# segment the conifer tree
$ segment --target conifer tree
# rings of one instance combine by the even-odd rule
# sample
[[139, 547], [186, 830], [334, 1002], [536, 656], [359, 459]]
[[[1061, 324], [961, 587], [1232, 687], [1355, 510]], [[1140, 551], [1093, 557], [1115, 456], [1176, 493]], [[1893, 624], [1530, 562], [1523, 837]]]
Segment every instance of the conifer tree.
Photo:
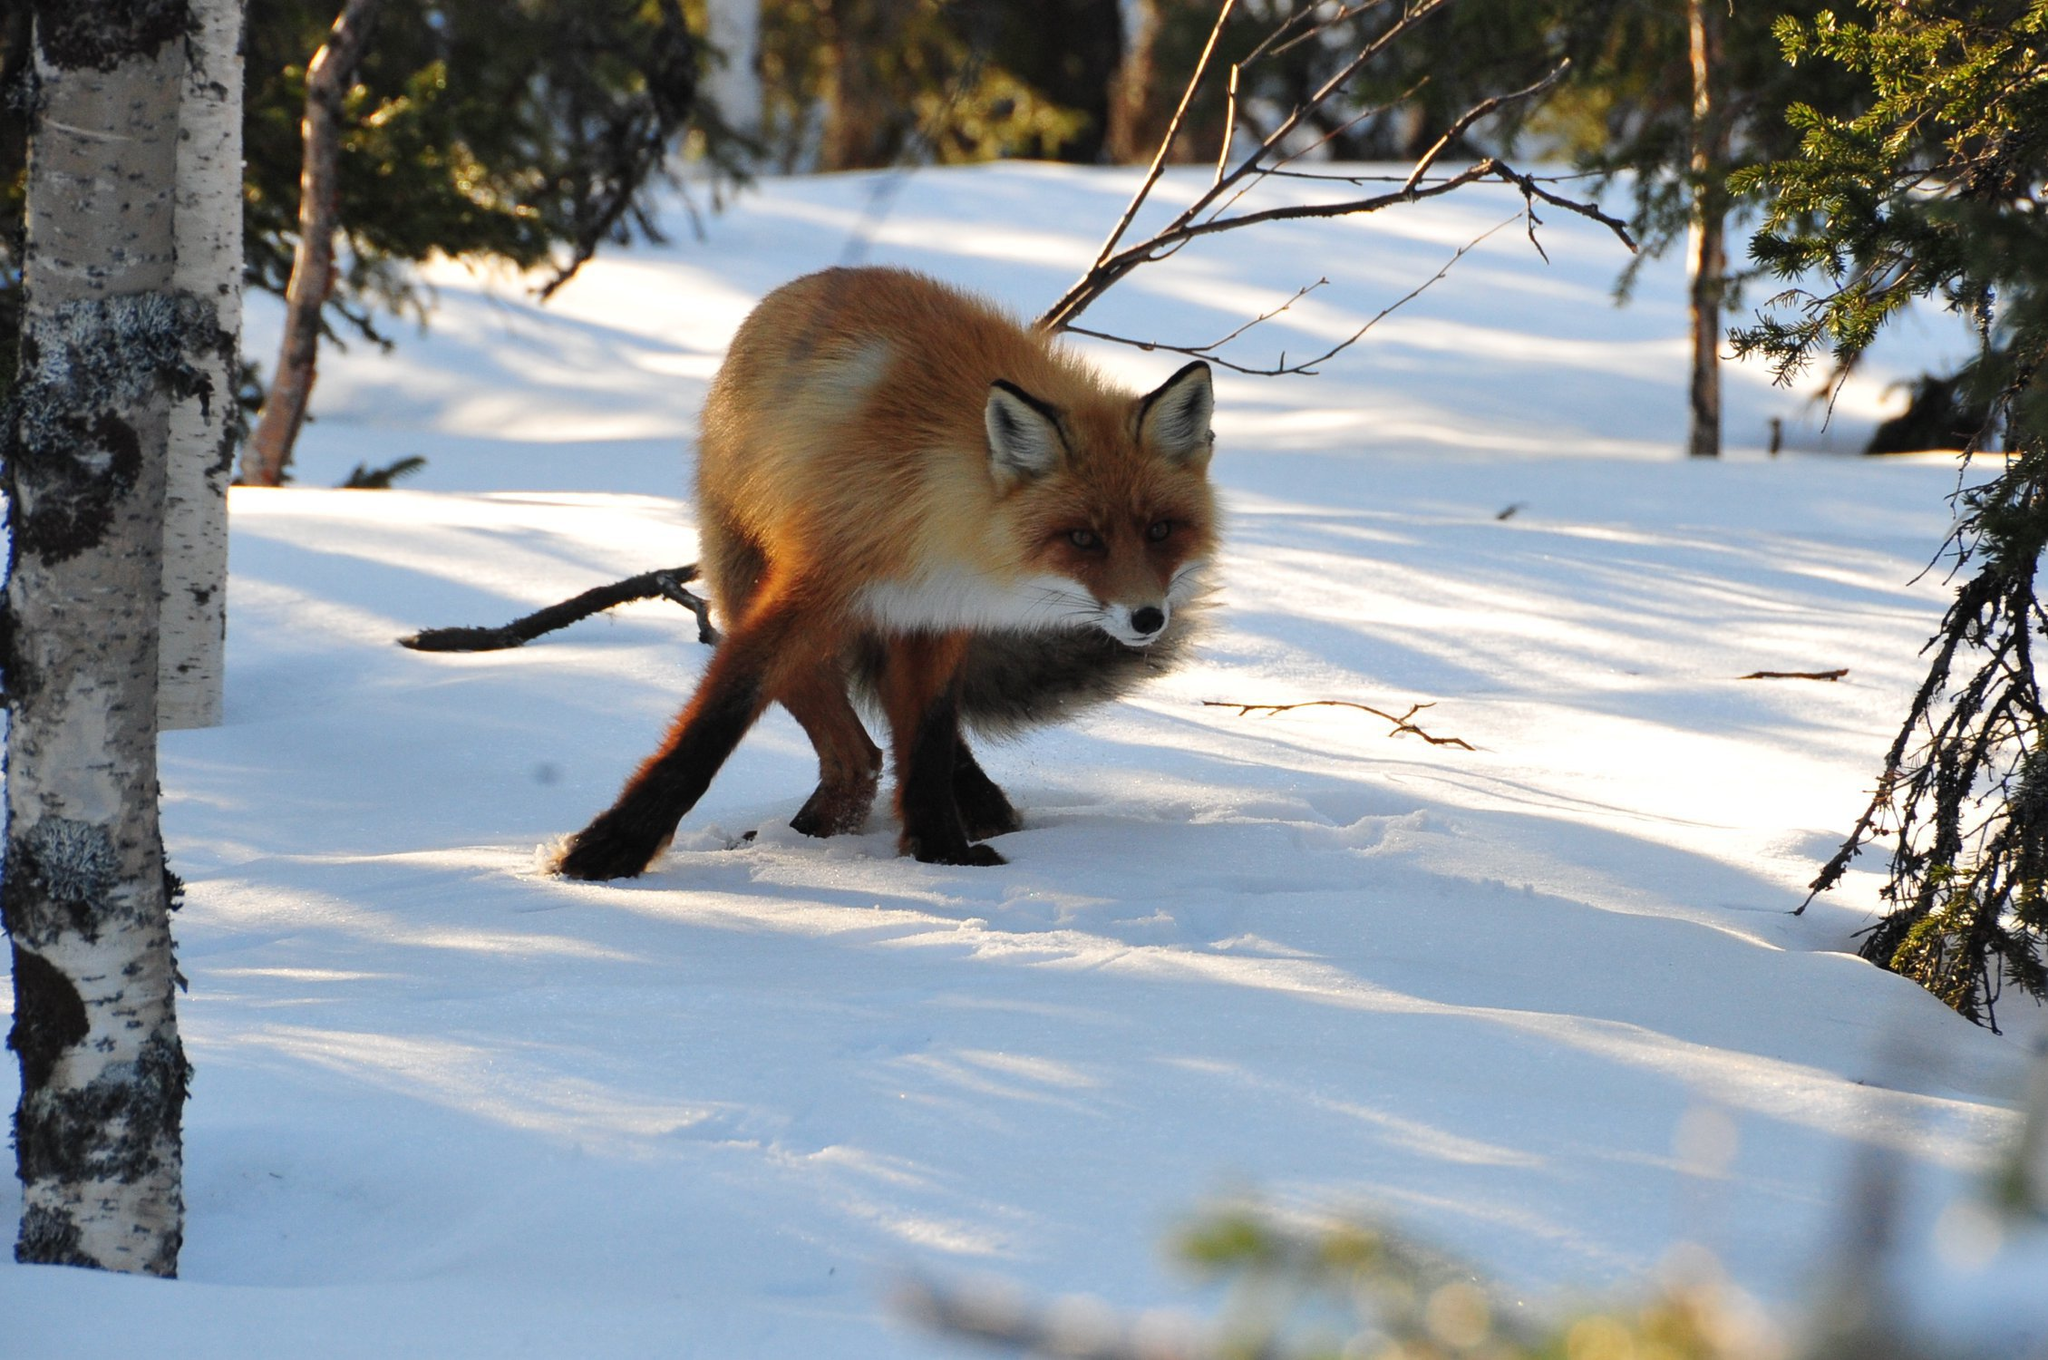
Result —
[[1754, 324], [1734, 334], [1737, 351], [1762, 355], [1787, 379], [1822, 351], [1847, 364], [1907, 305], [1936, 298], [1971, 321], [1981, 342], [1963, 383], [1988, 414], [1969, 450], [1987, 454], [2002, 439], [2007, 457], [1957, 493], [1946, 566], [1962, 584], [1927, 649], [1931, 665], [1884, 760], [1873, 799], [1813, 889], [1833, 888], [1861, 847], [1875, 840], [1891, 850], [1885, 916], [1862, 939], [1863, 956], [1922, 983], [1968, 1018], [1995, 1025], [1995, 1005], [2006, 983], [2048, 1000], [2048, 718], [2034, 670], [2034, 650], [2045, 616], [2036, 577], [2048, 534], [2048, 240], [2041, 191], [2048, 168], [2048, 0], [1978, 0], [1963, 6], [1926, 0], [1859, 0], [1860, 16], [1780, 22], [1778, 36], [1796, 69], [1829, 64], [1867, 83], [1869, 108], [1852, 118], [1796, 104], [1788, 116], [1804, 137], [1800, 155], [1737, 175], [1734, 188], [1773, 195], [1752, 251], [1760, 266], [1798, 283], [1771, 299]]

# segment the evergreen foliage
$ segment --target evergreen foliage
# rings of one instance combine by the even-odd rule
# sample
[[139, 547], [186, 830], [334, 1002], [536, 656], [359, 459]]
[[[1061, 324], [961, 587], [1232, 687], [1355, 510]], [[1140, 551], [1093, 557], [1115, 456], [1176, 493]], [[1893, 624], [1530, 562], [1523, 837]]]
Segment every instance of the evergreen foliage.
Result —
[[762, 0], [760, 41], [764, 99], [762, 139], [770, 160], [782, 170], [881, 168], [901, 163], [964, 163], [1013, 156], [1092, 162], [1101, 151], [1111, 82], [1122, 50], [1117, 8], [1090, 0], [1053, 0], [1027, 5], [1018, 0]]
[[2045, 617], [2035, 581], [2048, 527], [2048, 249], [2040, 195], [2048, 164], [2048, 0], [1982, 0], [1963, 6], [1918, 0], [1862, 0], [1860, 21], [1824, 12], [1808, 23], [1785, 19], [1776, 28], [1787, 58], [1802, 71], [1822, 62], [1857, 75], [1871, 92], [1868, 109], [1851, 117], [1794, 104], [1787, 117], [1803, 136], [1801, 155], [1740, 173], [1733, 187], [1772, 195], [1752, 256], [1772, 273], [1794, 282], [1732, 339], [1738, 352], [1763, 356], [1784, 381], [1824, 351], [1846, 366], [1914, 299], [1938, 298], [1973, 322], [1982, 343], [1962, 379], [1962, 398], [1987, 412], [1967, 451], [1990, 449], [2002, 428], [2007, 457], [1994, 477], [1958, 492], [1946, 558], [1963, 583], [1930, 645], [1932, 664], [1888, 753], [1873, 800], [1813, 888], [1831, 889], [1866, 842], [1889, 842], [1888, 914], [1864, 936], [1863, 956], [1921, 982], [1967, 1017], [1995, 1027], [1995, 1005], [2006, 983], [2048, 1000], [2048, 717], [2034, 672], [2033, 643]]
[[[603, 243], [655, 232], [645, 205], [671, 154], [687, 133], [724, 178], [736, 177], [743, 146], [695, 96], [700, 63], [708, 59], [676, 0], [437, 0], [384, 13], [349, 100], [351, 129], [341, 151], [340, 219], [347, 246], [329, 313], [374, 339], [378, 311], [424, 315], [424, 301], [402, 267], [437, 253], [573, 271]], [[289, 277], [296, 228], [307, 64], [339, 11], [339, 0], [249, 0], [245, 50], [246, 249], [248, 285], [282, 295]], [[0, 310], [0, 334], [11, 347], [17, 327], [29, 0], [0, 0]], [[0, 354], [0, 387], [14, 367]]]
[[[396, 7], [383, 14], [349, 99], [350, 128], [341, 151], [339, 217], [347, 248], [332, 307], [366, 334], [373, 334], [372, 308], [419, 312], [421, 301], [400, 266], [440, 254], [503, 259], [524, 268], [553, 262], [569, 273], [606, 241], [624, 241], [633, 229], [654, 236], [644, 197], [693, 112], [700, 51], [676, 0], [438, 0], [434, 5]], [[249, 284], [281, 295], [288, 281], [295, 233], [307, 62], [325, 38], [337, 7], [331, 0], [249, 0], [246, 136]], [[730, 164], [735, 145], [713, 116], [695, 120], [710, 153]]]

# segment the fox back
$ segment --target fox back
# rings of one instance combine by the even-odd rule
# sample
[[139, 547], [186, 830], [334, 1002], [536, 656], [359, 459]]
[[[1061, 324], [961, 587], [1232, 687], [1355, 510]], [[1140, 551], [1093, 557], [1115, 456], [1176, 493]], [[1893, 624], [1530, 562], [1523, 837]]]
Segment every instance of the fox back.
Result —
[[845, 588], [832, 604], [867, 642], [852, 653], [856, 676], [869, 676], [879, 638], [908, 632], [965, 629], [973, 635], [961, 673], [962, 716], [986, 731], [1063, 717], [1076, 704], [1112, 697], [1183, 651], [1215, 542], [1215, 505], [1206, 475], [1211, 449], [1207, 367], [1192, 364], [1149, 397], [1119, 389], [1040, 330], [1025, 328], [986, 303], [920, 275], [895, 269], [836, 269], [800, 279], [768, 296], [741, 327], [707, 401], [697, 475], [707, 577], [728, 619], [744, 611], [765, 571], [790, 569], [827, 576]]

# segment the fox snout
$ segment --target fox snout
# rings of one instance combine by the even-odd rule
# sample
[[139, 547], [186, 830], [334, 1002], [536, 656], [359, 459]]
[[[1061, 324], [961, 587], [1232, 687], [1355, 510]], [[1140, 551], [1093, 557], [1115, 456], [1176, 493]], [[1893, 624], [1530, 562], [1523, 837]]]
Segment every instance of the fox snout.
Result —
[[1118, 604], [1106, 605], [1103, 610], [1102, 625], [1105, 631], [1128, 647], [1141, 648], [1148, 646], [1161, 635], [1170, 616], [1171, 603], [1163, 601], [1134, 607]]

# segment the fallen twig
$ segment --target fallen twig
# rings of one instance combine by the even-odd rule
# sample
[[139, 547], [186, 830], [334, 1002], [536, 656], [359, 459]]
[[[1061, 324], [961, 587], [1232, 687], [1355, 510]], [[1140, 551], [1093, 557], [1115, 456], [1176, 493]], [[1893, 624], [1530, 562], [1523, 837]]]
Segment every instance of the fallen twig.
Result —
[[1737, 677], [1741, 680], [1774, 679], [1797, 679], [1832, 682], [1837, 682], [1845, 678], [1849, 673], [1848, 667], [1825, 671], [1806, 671], [1796, 672], [1761, 670]]
[[455, 627], [428, 629], [398, 640], [400, 645], [414, 650], [434, 652], [475, 652], [513, 648], [619, 604], [659, 596], [673, 600], [696, 614], [700, 641], [710, 645], [718, 640], [717, 630], [710, 624], [708, 602], [682, 586], [699, 575], [696, 563], [681, 567], [652, 571], [590, 590], [499, 627]]
[[1422, 710], [1435, 706], [1432, 702], [1419, 702], [1412, 704], [1405, 714], [1397, 716], [1366, 704], [1340, 700], [1314, 700], [1283, 704], [1247, 703], [1235, 701], [1203, 701], [1205, 706], [1235, 708], [1242, 717], [1257, 711], [1272, 714], [1306, 707], [1323, 706], [1343, 707], [1367, 712], [1392, 724], [1394, 729], [1387, 734], [1391, 737], [1406, 734], [1416, 735], [1433, 746], [1455, 746], [1469, 751], [1477, 749], [1461, 738], [1432, 735], [1411, 721]]

